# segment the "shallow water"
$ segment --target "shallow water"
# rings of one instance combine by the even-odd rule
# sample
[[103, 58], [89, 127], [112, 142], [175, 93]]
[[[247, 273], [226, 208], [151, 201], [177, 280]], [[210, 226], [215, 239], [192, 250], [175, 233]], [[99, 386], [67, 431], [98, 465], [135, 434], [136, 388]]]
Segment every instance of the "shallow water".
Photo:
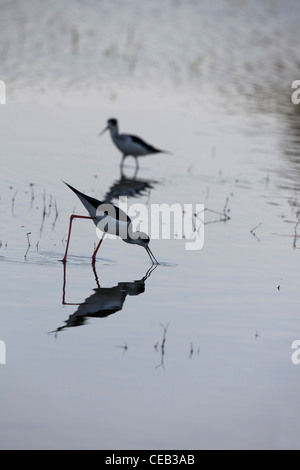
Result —
[[[167, 2], [164, 7], [154, 2], [130, 2], [113, 9], [110, 2], [88, 2], [84, 11], [81, 2], [66, 3], [65, 11], [54, 1], [49, 9], [32, 0], [24, 10], [18, 2], [8, 2], [3, 9], [1, 36], [2, 77], [7, 84], [7, 104], [0, 105], [1, 145], [1, 339], [6, 345], [6, 364], [0, 364], [0, 445], [2, 449], [181, 449], [242, 448], [299, 449], [299, 366], [292, 364], [292, 342], [298, 338], [299, 286], [299, 110], [291, 101], [291, 83], [298, 78], [296, 49], [300, 11], [297, 2], [271, 2], [267, 8], [255, 2], [220, 1], [216, 2]], [[62, 180], [99, 199], [126, 195], [129, 208], [134, 204], [204, 204], [205, 211], [193, 219], [198, 228], [204, 219], [204, 247], [200, 250], [187, 250], [187, 239], [151, 239], [151, 249], [160, 263], [153, 271], [145, 250], [116, 240], [104, 240], [94, 270], [90, 260], [97, 237], [91, 221], [75, 220], [65, 273], [62, 264], [70, 213], [86, 214], [79, 201]], [[132, 132], [173, 154], [141, 157], [138, 178], [134, 180], [134, 162], [128, 157], [125, 168], [125, 185], [119, 169], [120, 155], [107, 134], [97, 137], [108, 117], [117, 116], [122, 132]], [[33, 27], [35, 16], [40, 18], [39, 27]]]

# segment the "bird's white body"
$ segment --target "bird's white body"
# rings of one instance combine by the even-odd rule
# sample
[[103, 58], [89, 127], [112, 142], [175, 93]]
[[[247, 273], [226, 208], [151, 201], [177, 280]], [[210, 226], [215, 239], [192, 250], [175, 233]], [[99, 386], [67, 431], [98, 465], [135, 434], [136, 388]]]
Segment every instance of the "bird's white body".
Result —
[[127, 134], [120, 134], [116, 131], [116, 127], [110, 130], [112, 140], [117, 147], [122, 153], [123, 155], [136, 157], [149, 155], [150, 153], [158, 153], [153, 150], [152, 152], [150, 150], [150, 146], [149, 146], [138, 138], [134, 136]]

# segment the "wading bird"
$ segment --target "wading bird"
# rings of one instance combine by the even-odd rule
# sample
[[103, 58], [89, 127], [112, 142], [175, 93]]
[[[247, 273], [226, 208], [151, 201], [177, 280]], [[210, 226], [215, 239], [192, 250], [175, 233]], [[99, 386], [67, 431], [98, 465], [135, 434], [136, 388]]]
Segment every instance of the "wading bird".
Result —
[[109, 130], [112, 139], [117, 148], [122, 152], [123, 155], [120, 166], [122, 170], [124, 161], [127, 156], [134, 156], [136, 163], [136, 173], [139, 168], [138, 157], [145, 156], [150, 154], [163, 153], [171, 153], [164, 150], [158, 149], [147, 143], [143, 140], [137, 136], [128, 134], [120, 134], [118, 128], [118, 121], [114, 118], [112, 118], [107, 121], [107, 127], [98, 135], [101, 136], [105, 131]]
[[90, 216], [72, 215], [70, 217], [69, 231], [64, 258], [62, 260], [63, 264], [66, 262], [71, 232], [72, 223], [75, 218], [92, 219], [97, 227], [104, 233], [98, 244], [92, 256], [92, 262], [95, 263], [96, 255], [104, 238], [106, 233], [118, 236], [125, 242], [131, 244], [135, 244], [144, 247], [148, 254], [153, 265], [154, 264], [159, 264], [150, 249], [149, 245], [150, 239], [146, 233], [137, 231], [134, 232], [132, 228], [132, 222], [129, 216], [122, 210], [110, 203], [104, 203], [92, 197], [85, 195], [70, 185], [65, 183], [78, 197], [87, 210]]

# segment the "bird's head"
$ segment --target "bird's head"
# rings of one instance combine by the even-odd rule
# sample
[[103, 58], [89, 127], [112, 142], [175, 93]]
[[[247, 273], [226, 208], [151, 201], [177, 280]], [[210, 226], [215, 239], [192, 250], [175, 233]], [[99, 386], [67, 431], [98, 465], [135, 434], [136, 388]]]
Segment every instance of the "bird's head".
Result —
[[110, 129], [113, 128], [117, 127], [118, 123], [117, 119], [113, 118], [110, 118], [109, 120], [108, 118], [107, 125]]
[[145, 233], [144, 232], [136, 231], [135, 232], [130, 228], [129, 227], [128, 236], [124, 241], [131, 244], [136, 244], [142, 246], [146, 248], [148, 245], [150, 241], [150, 240], [149, 236]]
[[138, 231], [134, 233], [135, 236], [137, 241], [136, 243], [144, 247], [148, 247], [149, 241], [150, 243], [150, 238], [147, 234], [143, 232]]
[[152, 263], [155, 264], [159, 264], [152, 252], [149, 246], [150, 238], [146, 233], [138, 231], [131, 233], [130, 237], [124, 241], [131, 244], [136, 244], [141, 246], [144, 247], [148, 254]]
[[100, 137], [102, 134], [108, 130], [110, 130], [112, 132], [116, 131], [118, 128], [118, 123], [117, 119], [113, 118], [111, 118], [107, 120], [107, 125], [99, 134]]

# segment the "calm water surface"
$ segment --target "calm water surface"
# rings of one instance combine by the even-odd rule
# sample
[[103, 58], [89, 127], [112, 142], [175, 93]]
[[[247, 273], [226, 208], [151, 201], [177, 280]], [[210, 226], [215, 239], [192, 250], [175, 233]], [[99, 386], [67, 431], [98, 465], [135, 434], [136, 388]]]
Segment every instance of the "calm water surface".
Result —
[[[1, 318], [0, 339], [6, 343], [6, 364], [0, 364], [0, 445], [2, 449], [203, 449], [220, 448], [299, 449], [299, 366], [293, 365], [291, 344], [299, 337], [300, 159], [299, 110], [291, 101], [291, 82], [298, 79], [299, 9], [297, 1], [260, 3], [219, 0], [215, 2], [142, 2], [100, 2], [78, 2], [51, 2], [51, 9], [37, 1], [5, 3], [1, 13], [1, 77], [7, 84], [7, 104], [0, 105], [1, 153]], [[93, 270], [91, 256], [97, 237], [91, 221], [76, 220], [65, 271], [59, 261], [64, 255], [70, 213], [86, 214], [84, 208], [62, 180], [97, 198], [128, 196], [127, 204], [205, 204], [205, 212], [194, 219], [195, 225], [205, 221], [203, 250], [186, 250], [186, 239], [151, 239], [151, 248], [161, 264], [153, 270], [145, 251], [117, 240], [105, 240]], [[134, 161], [128, 158], [122, 178], [119, 167], [120, 155], [107, 134], [97, 137], [109, 117], [118, 117], [121, 131], [135, 133], [173, 154], [140, 158], [140, 171], [134, 179]]]

